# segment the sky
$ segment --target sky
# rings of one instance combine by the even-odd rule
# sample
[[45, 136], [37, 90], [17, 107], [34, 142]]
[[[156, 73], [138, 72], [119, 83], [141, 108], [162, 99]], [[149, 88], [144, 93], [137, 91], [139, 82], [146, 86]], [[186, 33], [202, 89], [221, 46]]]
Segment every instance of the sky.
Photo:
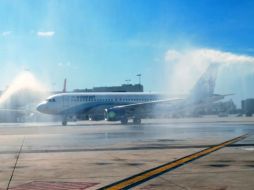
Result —
[[[21, 0], [0, 0], [0, 64], [1, 68], [0, 89], [5, 89], [13, 78], [22, 70], [28, 69], [41, 81], [45, 83], [54, 90], [62, 89], [64, 77], [68, 80], [68, 89], [85, 88], [90, 88], [94, 86], [107, 86], [123, 84], [128, 78], [133, 83], [138, 83], [137, 73], [142, 73], [142, 83], [147, 91], [162, 91], [175, 89], [173, 93], [186, 93], [191, 87], [198, 76], [196, 74], [189, 78], [179, 78], [179, 69], [189, 67], [188, 74], [194, 73], [189, 69], [204, 68], [199, 65], [207, 65], [212, 59], [199, 60], [203, 55], [197, 54], [198, 58], [188, 60], [188, 56], [197, 51], [214, 56], [224, 54], [219, 61], [227, 63], [227, 65], [218, 77], [218, 84], [215, 90], [219, 93], [237, 93], [238, 99], [254, 97], [253, 75], [254, 37], [254, 0], [197, 0], [193, 1], [185, 0], [102, 0]], [[176, 52], [187, 59], [181, 59], [177, 62], [169, 58], [170, 52]], [[190, 80], [181, 85], [181, 90], [175, 88], [181, 79]], [[240, 56], [250, 58], [250, 61], [236, 61]], [[226, 61], [229, 55], [235, 55], [234, 60]], [[174, 75], [178, 71], [178, 78]]]

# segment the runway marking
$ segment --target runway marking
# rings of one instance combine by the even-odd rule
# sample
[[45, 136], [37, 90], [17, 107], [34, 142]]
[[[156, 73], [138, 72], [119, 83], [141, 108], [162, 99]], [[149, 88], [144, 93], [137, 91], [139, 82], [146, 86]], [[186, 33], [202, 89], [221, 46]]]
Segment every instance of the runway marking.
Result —
[[6, 188], [8, 190], [9, 188], [14, 175], [15, 170], [17, 166], [20, 155], [21, 154], [25, 139], [25, 138], [24, 136], [19, 150], [20, 151], [18, 151], [14, 166], [9, 180]]
[[99, 183], [81, 182], [69, 182], [45, 181], [34, 181], [24, 184], [23, 184], [9, 189], [12, 190], [41, 190], [45, 189], [54, 190], [83, 190], [94, 186], [99, 184]]
[[[86, 152], [113, 151], [119, 151], [138, 150], [160, 150], [165, 149], [163, 150], [176, 149], [186, 149], [201, 148], [205, 148], [213, 146], [215, 146], [211, 144], [207, 144], [209, 145], [166, 145], [162, 147], [158, 146], [160, 145], [154, 146], [135, 147], [107, 148], [82, 148], [78, 149], [74, 148], [66, 149], [45, 149], [37, 150], [33, 149], [27, 150], [22, 150], [22, 154], [26, 154], [43, 153], [47, 154], [48, 153], [57, 153], [68, 152], [72, 153], [73, 152]], [[248, 147], [245, 149], [249, 149], [251, 150], [253, 148], [249, 148], [250, 147], [253, 147], [254, 145], [253, 143], [246, 143], [242, 144], [231, 144], [227, 146], [230, 147]], [[0, 155], [3, 154], [15, 154], [18, 152], [14, 151], [10, 151], [6, 150], [8, 151], [0, 151]]]
[[222, 148], [226, 146], [234, 143], [243, 139], [247, 137], [247, 134], [240, 136], [227, 141], [217, 145], [211, 147], [200, 151], [195, 153], [176, 160], [145, 171], [129, 177], [100, 188], [97, 190], [111, 190], [128, 189], [138, 185], [156, 177], [170, 171], [179, 167], [187, 163], [207, 155]]

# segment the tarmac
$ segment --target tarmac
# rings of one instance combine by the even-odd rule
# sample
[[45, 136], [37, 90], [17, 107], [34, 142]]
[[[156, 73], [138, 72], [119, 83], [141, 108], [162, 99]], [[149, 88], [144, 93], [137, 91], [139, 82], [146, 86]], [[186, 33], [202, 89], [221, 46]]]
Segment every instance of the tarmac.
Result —
[[0, 124], [0, 189], [24, 190], [37, 189], [56, 189], [60, 190], [69, 189], [97, 189], [141, 172], [178, 159], [244, 134], [248, 134], [247, 138], [223, 148], [206, 156], [190, 162], [138, 185], [132, 188], [145, 190], [156, 189], [171, 189], [175, 190], [186, 189], [196, 190], [200, 189], [211, 190], [241, 189], [252, 190], [254, 186], [254, 118], [236, 117], [219, 118], [214, 116], [204, 118], [189, 118], [145, 120], [142, 125], [121, 125], [117, 123], [109, 123], [105, 121], [97, 122], [87, 121], [72, 123], [64, 127], [56, 123], [42, 123]]

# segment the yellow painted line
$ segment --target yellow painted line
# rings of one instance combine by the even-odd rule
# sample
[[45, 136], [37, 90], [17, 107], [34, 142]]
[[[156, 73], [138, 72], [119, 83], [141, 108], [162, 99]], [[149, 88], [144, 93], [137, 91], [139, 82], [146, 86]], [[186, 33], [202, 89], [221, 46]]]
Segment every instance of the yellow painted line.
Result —
[[111, 184], [98, 189], [99, 190], [112, 190], [127, 189], [131, 188], [151, 179], [160, 175], [164, 173], [179, 167], [189, 162], [197, 159], [207, 155], [222, 148], [226, 146], [234, 143], [243, 139], [247, 137], [247, 134], [240, 136], [227, 141], [222, 143], [203, 150], [176, 160], [159, 166], [140, 173], [127, 178], [113, 183]]

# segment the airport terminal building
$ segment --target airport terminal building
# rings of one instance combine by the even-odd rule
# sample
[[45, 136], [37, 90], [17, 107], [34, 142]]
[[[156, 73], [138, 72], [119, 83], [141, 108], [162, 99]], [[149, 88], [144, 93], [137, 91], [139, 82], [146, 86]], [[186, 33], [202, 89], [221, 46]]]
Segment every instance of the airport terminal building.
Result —
[[252, 116], [254, 112], [254, 100], [253, 98], [251, 99], [242, 100], [241, 103], [242, 114], [244, 114], [248, 117]]
[[91, 89], [75, 89], [74, 92], [143, 92], [144, 90], [143, 85], [141, 84], [123, 84], [120, 86], [110, 86], [98, 87], [94, 87]]

